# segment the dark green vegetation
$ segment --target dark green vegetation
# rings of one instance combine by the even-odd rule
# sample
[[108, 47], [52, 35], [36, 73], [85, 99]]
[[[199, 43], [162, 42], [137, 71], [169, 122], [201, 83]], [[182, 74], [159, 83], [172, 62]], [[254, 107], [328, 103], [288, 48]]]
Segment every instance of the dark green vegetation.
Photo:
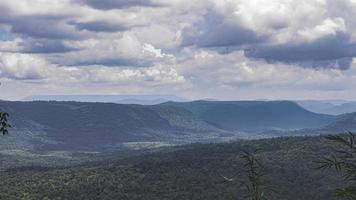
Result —
[[319, 167], [322, 169], [328, 169], [333, 168], [340, 172], [343, 172], [343, 179], [346, 184], [346, 186], [342, 188], [336, 190], [336, 196], [352, 199], [356, 199], [356, 137], [353, 133], [349, 133], [347, 136], [341, 135], [332, 135], [325, 137], [329, 140], [339, 144], [338, 148], [334, 149], [332, 155], [324, 158], [324, 160], [320, 161], [321, 166]]
[[242, 171], [246, 173], [245, 174], [246, 178], [241, 178], [246, 180], [244, 182], [243, 180], [240, 184], [246, 188], [246, 193], [245, 198], [249, 200], [264, 200], [272, 198], [268, 193], [272, 191], [266, 184], [264, 180], [263, 180], [265, 175], [264, 170], [263, 164], [256, 158], [256, 151], [253, 153], [245, 151], [241, 154], [241, 158], [244, 162]]
[[[160, 199], [194, 199], [214, 200], [239, 199], [244, 200], [245, 191], [239, 182], [247, 182], [246, 177], [241, 174], [245, 168], [245, 162], [240, 157], [242, 150], [252, 151], [260, 149], [255, 156], [264, 166], [264, 180], [277, 191], [273, 200], [333, 200], [333, 190], [344, 185], [339, 179], [342, 174], [332, 171], [324, 172], [317, 169], [319, 165], [315, 161], [326, 155], [330, 155], [332, 151], [329, 147], [337, 147], [332, 143], [320, 137], [298, 137], [293, 138], [264, 139], [253, 141], [241, 141], [218, 144], [196, 144], [171, 148], [165, 148], [155, 153], [130, 157], [122, 160], [115, 158], [115, 154], [104, 161], [75, 167], [58, 169], [37, 167], [16, 169], [12, 169], [1, 173], [0, 199], [9, 199], [13, 200], [20, 199], [84, 199], [88, 200], [93, 199], [103, 200], [120, 199], [138, 200], [145, 199], [153, 200]], [[230, 181], [223, 177], [229, 177]]]

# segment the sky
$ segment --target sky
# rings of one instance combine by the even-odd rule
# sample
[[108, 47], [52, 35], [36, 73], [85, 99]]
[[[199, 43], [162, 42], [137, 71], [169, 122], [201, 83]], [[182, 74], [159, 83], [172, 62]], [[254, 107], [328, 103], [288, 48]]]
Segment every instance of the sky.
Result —
[[356, 99], [356, 0], [185, 0], [14, 0], [8, 1], [0, 0], [0, 99], [18, 100], [30, 95], [71, 95], [92, 94], [109, 95], [132, 94], [170, 94], [189, 99], [198, 99], [209, 98], [230, 100], [249, 99]]

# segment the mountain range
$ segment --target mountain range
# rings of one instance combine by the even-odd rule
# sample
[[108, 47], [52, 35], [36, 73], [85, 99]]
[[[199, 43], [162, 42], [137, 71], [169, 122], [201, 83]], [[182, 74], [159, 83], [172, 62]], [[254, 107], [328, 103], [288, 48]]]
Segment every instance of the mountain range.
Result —
[[332, 101], [328, 101], [308, 100], [305, 100], [301, 101], [294, 101], [304, 108], [308, 110], [313, 112], [318, 113], [333, 115], [339, 115], [349, 113], [356, 112], [356, 101], [339, 101], [336, 100]]
[[27, 137], [33, 142], [38, 142], [42, 145], [35, 145], [47, 148], [83, 148], [94, 149], [97, 147], [103, 148], [116, 146], [125, 142], [138, 142], [176, 140], [189, 138], [193, 140], [194, 137], [199, 138], [202, 134], [205, 137], [212, 135], [213, 136], [220, 134], [220, 130], [198, 118], [188, 111], [179, 108], [167, 106], [154, 106], [130, 105], [107, 103], [58, 102], [34, 101], [36, 102], [0, 102], [0, 107], [10, 113], [12, 123], [14, 127], [14, 135], [21, 137]]
[[37, 96], [29, 96], [22, 99], [22, 101], [66, 101], [87, 102], [91, 102], [112, 103], [129, 104], [152, 105], [158, 104], [169, 101], [182, 102], [188, 100], [172, 95], [39, 95]]
[[218, 127], [225, 130], [236, 131], [243, 131], [252, 132], [273, 129], [281, 130], [308, 128], [315, 128], [320, 127], [329, 123], [336, 118], [333, 116], [313, 113], [305, 109], [293, 102], [287, 101], [195, 101], [191, 102], [182, 103], [174, 102], [168, 102], [161, 105], [168, 105], [183, 108], [190, 111], [205, 121]]
[[[188, 102], [189, 100], [173, 95], [39, 95], [37, 96], [29, 96], [22, 99], [22, 101], [65, 101], [88, 102], [114, 103], [125, 104], [153, 105], [155, 105], [171, 101], [176, 102]], [[296, 103], [307, 110], [316, 113], [331, 115], [340, 115], [342, 114], [356, 112], [356, 101], [338, 100], [292, 100]], [[204, 101], [217, 101], [219, 100], [213, 99], [204, 99]], [[270, 101], [268, 100], [253, 100], [257, 102], [266, 101]]]
[[106, 103], [71, 102], [42, 101], [16, 102], [0, 101], [0, 108], [10, 113], [12, 123], [14, 127], [9, 135], [0, 140], [0, 149], [55, 150], [111, 150], [127, 143], [162, 142], [173, 143], [186, 143], [218, 140], [232, 138], [260, 137], [267, 131], [276, 131], [279, 135], [288, 134], [298, 130], [309, 130], [304, 134], [321, 134], [325, 132], [335, 131], [356, 130], [356, 113], [337, 115], [330, 115], [313, 113], [290, 101], [204, 101], [182, 102], [168, 102], [157, 105], [142, 105]]

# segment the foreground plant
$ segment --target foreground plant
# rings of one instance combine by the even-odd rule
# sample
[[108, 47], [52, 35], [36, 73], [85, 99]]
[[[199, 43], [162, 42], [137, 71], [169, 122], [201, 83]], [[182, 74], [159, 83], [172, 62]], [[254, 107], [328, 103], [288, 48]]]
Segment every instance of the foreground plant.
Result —
[[328, 140], [333, 142], [338, 145], [332, 149], [332, 155], [323, 159], [323, 160], [319, 161], [320, 165], [319, 169], [334, 169], [343, 174], [342, 179], [346, 186], [342, 188], [337, 189], [335, 192], [336, 196], [343, 198], [349, 199], [356, 200], [356, 135], [350, 132], [348, 134], [342, 135], [331, 135], [324, 137]]
[[244, 170], [245, 174], [247, 177], [247, 181], [241, 183], [245, 188], [248, 194], [244, 197], [251, 200], [263, 200], [267, 199], [267, 194], [265, 193], [272, 190], [267, 186], [267, 185], [263, 178], [265, 175], [262, 163], [255, 156], [256, 152], [252, 153], [245, 151], [241, 154], [241, 158], [244, 162]]
[[0, 134], [4, 134], [2, 135], [8, 134], [8, 129], [12, 127], [11, 126], [9, 122], [8, 121], [9, 114], [5, 112], [0, 112]]

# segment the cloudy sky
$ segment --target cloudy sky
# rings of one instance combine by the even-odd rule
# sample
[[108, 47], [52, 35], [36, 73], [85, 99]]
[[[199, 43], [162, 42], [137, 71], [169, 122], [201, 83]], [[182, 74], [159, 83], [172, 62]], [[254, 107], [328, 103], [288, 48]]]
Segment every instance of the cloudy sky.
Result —
[[229, 99], [356, 99], [356, 0], [168, 0], [0, 0], [0, 98], [15, 100], [31, 95], [96, 94], [171, 94], [190, 99], [206, 98]]

